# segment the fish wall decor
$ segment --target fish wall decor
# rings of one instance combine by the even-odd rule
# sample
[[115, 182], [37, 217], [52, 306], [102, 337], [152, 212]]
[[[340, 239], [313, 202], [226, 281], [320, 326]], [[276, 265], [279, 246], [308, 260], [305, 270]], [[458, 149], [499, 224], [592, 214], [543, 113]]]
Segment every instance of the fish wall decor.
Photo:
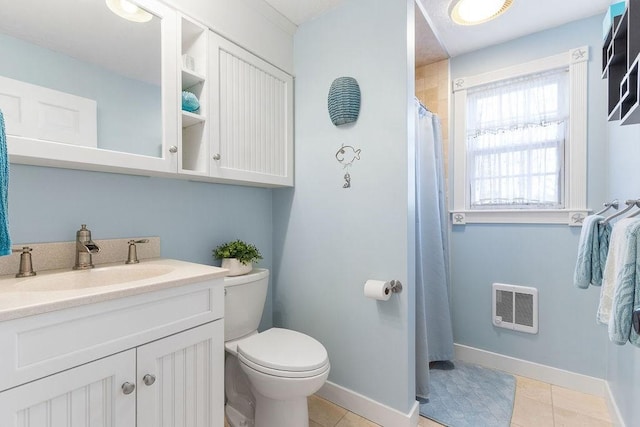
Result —
[[[353, 165], [356, 160], [360, 160], [361, 149], [357, 149], [350, 145], [345, 145], [343, 144], [338, 150], [335, 155], [336, 160], [343, 166], [343, 170]], [[345, 184], [344, 182], [343, 188], [351, 188], [351, 176], [347, 171], [344, 176]]]

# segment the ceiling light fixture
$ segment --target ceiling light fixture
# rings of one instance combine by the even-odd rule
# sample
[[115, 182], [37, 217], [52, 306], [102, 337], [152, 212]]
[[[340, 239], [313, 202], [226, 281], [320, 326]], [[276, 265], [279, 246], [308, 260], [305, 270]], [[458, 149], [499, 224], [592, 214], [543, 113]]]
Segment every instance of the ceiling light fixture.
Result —
[[494, 19], [505, 12], [512, 4], [514, 0], [453, 0], [450, 6], [449, 13], [452, 20], [456, 23], [462, 25], [474, 25], [483, 23]]
[[142, 9], [138, 6], [134, 4], [127, 0], [106, 0], [106, 4], [111, 11], [117, 15], [129, 21], [142, 23], [150, 21], [152, 19], [152, 15], [148, 12]]

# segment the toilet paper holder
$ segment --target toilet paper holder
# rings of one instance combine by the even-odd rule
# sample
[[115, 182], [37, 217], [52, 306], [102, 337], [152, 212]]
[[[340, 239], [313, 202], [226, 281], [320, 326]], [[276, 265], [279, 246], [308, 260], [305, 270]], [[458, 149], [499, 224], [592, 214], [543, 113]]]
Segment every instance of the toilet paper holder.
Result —
[[401, 292], [403, 288], [401, 282], [398, 280], [392, 280], [389, 282], [392, 293], [399, 293]]

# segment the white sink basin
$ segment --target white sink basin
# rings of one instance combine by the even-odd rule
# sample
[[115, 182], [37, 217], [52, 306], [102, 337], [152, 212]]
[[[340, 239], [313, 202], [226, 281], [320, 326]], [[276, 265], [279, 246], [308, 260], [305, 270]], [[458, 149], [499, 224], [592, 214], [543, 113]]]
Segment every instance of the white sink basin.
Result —
[[147, 264], [130, 264], [95, 268], [87, 270], [80, 270], [68, 271], [49, 275], [35, 276], [24, 280], [19, 284], [19, 289], [26, 292], [47, 291], [58, 291], [75, 290], [108, 286], [158, 277], [172, 272], [175, 268], [169, 265]]
[[39, 272], [36, 276], [24, 278], [6, 277], [0, 278], [0, 322], [7, 320], [88, 304], [152, 292], [220, 278], [227, 276], [228, 270], [211, 266], [170, 259], [155, 258], [128, 265], [121, 263], [104, 265], [88, 270], [51, 270]]

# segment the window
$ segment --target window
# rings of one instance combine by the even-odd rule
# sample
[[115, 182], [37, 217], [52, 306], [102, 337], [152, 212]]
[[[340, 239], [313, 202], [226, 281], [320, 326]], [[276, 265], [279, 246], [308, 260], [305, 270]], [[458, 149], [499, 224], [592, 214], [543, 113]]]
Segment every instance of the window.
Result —
[[454, 117], [455, 123], [454, 148], [453, 223], [483, 222], [564, 223], [579, 225], [586, 214], [586, 72], [587, 48], [580, 48], [564, 54], [474, 77], [455, 80], [454, 85]]
[[559, 69], [551, 72], [512, 79], [478, 87], [467, 92], [467, 126], [466, 147], [471, 209], [490, 208], [563, 208], [564, 146], [569, 115], [568, 106], [568, 69]]

